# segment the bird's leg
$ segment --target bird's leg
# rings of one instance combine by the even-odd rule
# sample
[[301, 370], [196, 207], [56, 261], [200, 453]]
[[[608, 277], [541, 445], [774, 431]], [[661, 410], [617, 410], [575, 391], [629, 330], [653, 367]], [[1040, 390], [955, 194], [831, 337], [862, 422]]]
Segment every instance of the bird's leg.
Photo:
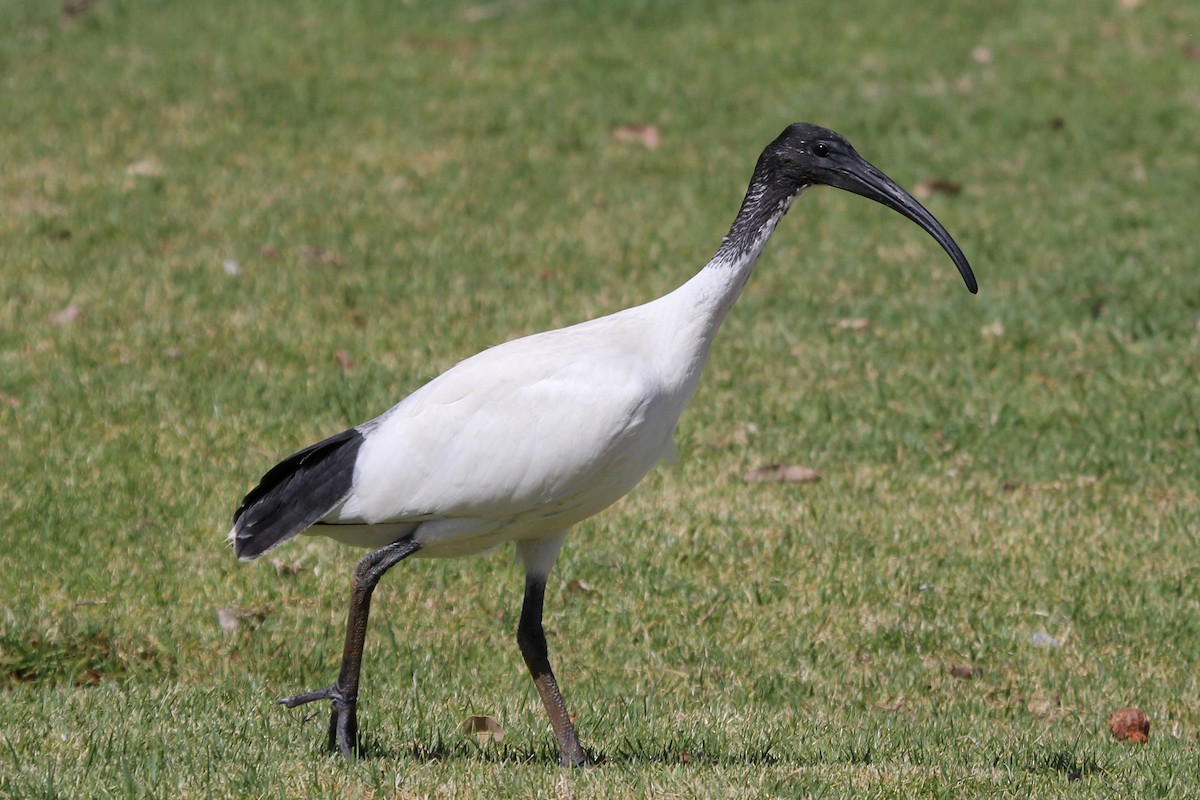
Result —
[[560, 754], [560, 766], [583, 766], [586, 759], [549, 663], [547, 644], [542, 623], [545, 585], [545, 576], [529, 575], [526, 579], [524, 600], [517, 635], [517, 641], [541, 699], [547, 711], [558, 742]]
[[372, 592], [386, 571], [419, 549], [420, 545], [409, 537], [393, 543], [370, 553], [359, 561], [354, 570], [344, 649], [339, 675], [334, 684], [323, 689], [283, 699], [279, 703], [290, 708], [318, 700], [330, 699], [332, 707], [328, 733], [328, 748], [339, 750], [347, 760], [364, 754], [357, 735], [356, 709], [363, 652]]

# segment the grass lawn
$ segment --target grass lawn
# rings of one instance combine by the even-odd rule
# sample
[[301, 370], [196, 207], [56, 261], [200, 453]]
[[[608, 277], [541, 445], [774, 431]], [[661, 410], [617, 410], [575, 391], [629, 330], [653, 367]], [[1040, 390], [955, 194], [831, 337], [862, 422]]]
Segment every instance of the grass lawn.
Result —
[[[0, 530], [0, 795], [25, 798], [394, 797], [1188, 797], [1200, 783], [1200, 239], [1196, 215], [1200, 168], [1200, 3], [1077, 2], [548, 2], [175, 2], [7, 0], [0, 5]], [[981, 282], [972, 298], [937, 245], [900, 216], [846, 193], [813, 189], [793, 207], [717, 341], [707, 373], [676, 435], [680, 458], [570, 537], [546, 593], [551, 655], [585, 745], [602, 763], [585, 771], [559, 771], [546, 719], [514, 642], [522, 575], [510, 556], [403, 564], [380, 584], [367, 648], [360, 722], [378, 757], [352, 764], [323, 752], [325, 709], [281, 710], [273, 699], [327, 684], [337, 669], [354, 550], [306, 537], [251, 565], [236, 563], [223, 541], [232, 509], [263, 471], [294, 449], [379, 413], [443, 369], [490, 344], [614, 311], [672, 290], [709, 259], [733, 216], [760, 148], [796, 119], [834, 127], [902, 185], [931, 189], [924, 201], [963, 246]], [[1132, 704], [1151, 718], [1149, 743], [1123, 744], [1108, 733], [1109, 712]], [[747, 483], [746, 471], [776, 462], [817, 468], [817, 484]], [[507, 736], [482, 746], [457, 731], [469, 714], [496, 717]], [[657, 148], [613, 134], [651, 124]]]

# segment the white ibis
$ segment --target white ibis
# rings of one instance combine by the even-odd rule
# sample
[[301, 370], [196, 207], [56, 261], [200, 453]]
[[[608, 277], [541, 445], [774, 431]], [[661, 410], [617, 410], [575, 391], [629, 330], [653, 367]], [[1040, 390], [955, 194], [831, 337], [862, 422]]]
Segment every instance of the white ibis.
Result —
[[716, 254], [691, 280], [659, 299], [597, 319], [497, 345], [459, 363], [377, 417], [294, 453], [269, 470], [236, 510], [229, 537], [238, 558], [251, 561], [301, 533], [322, 535], [371, 550], [355, 567], [340, 674], [331, 686], [278, 701], [289, 708], [319, 700], [332, 701], [327, 743], [348, 758], [361, 754], [356, 715], [362, 654], [372, 591], [387, 570], [409, 556], [433, 558], [477, 554], [513, 540], [525, 571], [525, 591], [516, 639], [556, 734], [562, 766], [582, 765], [586, 759], [549, 663], [542, 619], [546, 578], [571, 527], [605, 509], [631, 490], [668, 449], [674, 428], [695, 389], [718, 328], [739, 295], [776, 225], [802, 190], [819, 183], [856, 193], [896, 210], [926, 230], [951, 256], [972, 294], [978, 287], [965, 256], [946, 230], [918, 201], [860, 156], [841, 135], [808, 123], [790, 125], [760, 155], [741, 207]]

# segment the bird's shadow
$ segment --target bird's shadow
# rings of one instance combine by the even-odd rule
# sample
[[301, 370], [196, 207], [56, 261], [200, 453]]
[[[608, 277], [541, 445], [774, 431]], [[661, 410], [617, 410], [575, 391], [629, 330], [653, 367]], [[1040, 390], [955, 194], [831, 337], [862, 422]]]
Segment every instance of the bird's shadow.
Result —
[[[489, 764], [529, 764], [557, 765], [559, 756], [552, 742], [545, 745], [527, 745], [504, 742], [477, 743], [465, 738], [448, 739], [439, 735], [431, 741], [414, 741], [400, 747], [388, 747], [369, 737], [364, 739], [365, 757], [370, 760], [413, 761], [427, 763], [462, 762], [472, 761]], [[690, 746], [684, 743], [648, 745], [627, 740], [624, 744], [610, 749], [585, 748], [588, 768], [623, 765], [676, 765], [697, 766], [774, 765], [790, 760], [779, 756], [768, 746], [750, 750], [734, 751]]]
[[[870, 749], [850, 748], [840, 753], [816, 752], [805, 754], [778, 752], [770, 745], [762, 745], [746, 749], [691, 746], [681, 738], [678, 742], [649, 744], [629, 741], [606, 750], [586, 749], [586, 768], [633, 766], [686, 767], [702, 769], [711, 767], [782, 766], [800, 768], [832, 763], [868, 765], [877, 762]], [[400, 747], [385, 747], [368, 739], [367, 759], [427, 763], [475, 763], [499, 765], [514, 764], [551, 767], [558, 765], [558, 753], [553, 743], [526, 745], [504, 742], [477, 743], [467, 739], [438, 737], [431, 741], [414, 741]], [[995, 761], [1025, 772], [1036, 774], [1058, 773], [1071, 782], [1105, 771], [1092, 755], [1081, 755], [1052, 749], [1029, 753], [1013, 753], [997, 756]]]

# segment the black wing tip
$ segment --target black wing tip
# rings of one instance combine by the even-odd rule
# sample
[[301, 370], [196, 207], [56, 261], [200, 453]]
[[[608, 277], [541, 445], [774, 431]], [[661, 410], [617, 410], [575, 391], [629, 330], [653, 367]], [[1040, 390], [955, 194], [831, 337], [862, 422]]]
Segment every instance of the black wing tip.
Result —
[[256, 546], [256, 539], [252, 536], [244, 536], [240, 535], [233, 541], [233, 546], [234, 554], [239, 561], [247, 562], [255, 560], [268, 552], [276, 546], [283, 543], [288, 537], [277, 540], [266, 547]]
[[237, 520], [226, 536], [226, 543], [232, 550], [235, 557], [240, 561], [247, 562], [255, 560], [287, 539], [279, 540], [267, 547], [263, 547], [265, 540], [246, 530], [244, 526], [237, 524]]
[[353, 482], [354, 468], [364, 435], [356, 428], [351, 428], [292, 454], [267, 471], [256, 486], [246, 495], [233, 515], [233, 526], [227, 538], [239, 560], [248, 561], [256, 559], [310, 527], [349, 495]]

